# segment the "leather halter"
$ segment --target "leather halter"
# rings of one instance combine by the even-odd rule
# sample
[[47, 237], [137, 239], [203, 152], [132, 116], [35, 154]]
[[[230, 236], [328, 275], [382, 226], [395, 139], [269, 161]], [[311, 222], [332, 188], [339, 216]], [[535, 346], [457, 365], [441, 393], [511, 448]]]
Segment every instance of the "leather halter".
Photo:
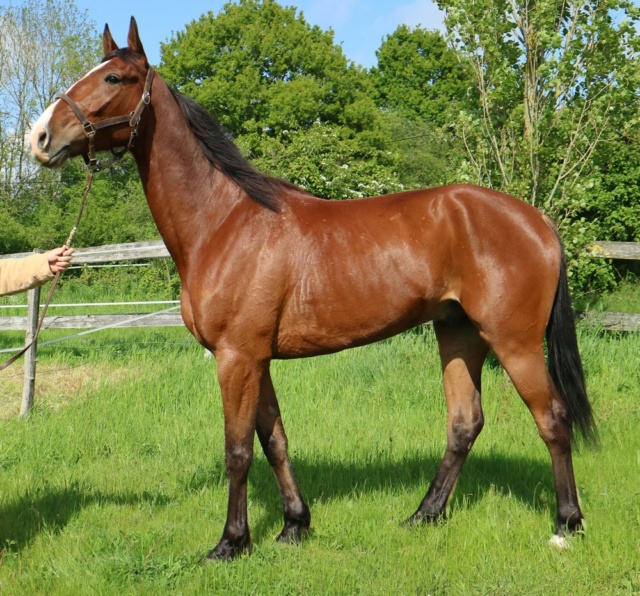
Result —
[[132, 129], [129, 141], [126, 147], [120, 151], [111, 150], [117, 160], [121, 159], [124, 154], [131, 149], [134, 140], [137, 135], [138, 127], [143, 110], [150, 102], [150, 94], [153, 77], [155, 72], [153, 67], [149, 67], [142, 96], [134, 111], [127, 115], [118, 116], [109, 118], [93, 123], [86, 117], [78, 105], [67, 94], [62, 94], [57, 98], [64, 100], [70, 107], [81, 123], [84, 134], [88, 141], [88, 152], [83, 157], [87, 166], [91, 169], [98, 170], [106, 166], [98, 166], [94, 141], [98, 131], [102, 129], [127, 123]]

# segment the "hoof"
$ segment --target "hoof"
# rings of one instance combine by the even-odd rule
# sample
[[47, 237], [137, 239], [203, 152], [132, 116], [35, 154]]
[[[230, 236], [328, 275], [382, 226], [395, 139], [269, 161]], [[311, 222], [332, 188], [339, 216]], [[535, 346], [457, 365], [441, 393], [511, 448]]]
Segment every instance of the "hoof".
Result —
[[557, 550], [561, 551], [571, 549], [572, 545], [570, 541], [564, 536], [559, 535], [555, 534], [548, 542], [549, 546]]
[[207, 562], [222, 561], [231, 561], [241, 555], [248, 555], [250, 552], [250, 545], [249, 540], [243, 540], [236, 544], [229, 540], [223, 538], [213, 550], [208, 553], [206, 560]]
[[308, 533], [308, 526], [301, 524], [287, 522], [281, 532], [276, 539], [277, 542], [289, 544], [295, 544], [300, 543], [302, 537]]
[[437, 514], [423, 513], [418, 511], [411, 516], [402, 523], [402, 526], [410, 527], [423, 525], [430, 524], [436, 524], [444, 520], [445, 518], [444, 514]]

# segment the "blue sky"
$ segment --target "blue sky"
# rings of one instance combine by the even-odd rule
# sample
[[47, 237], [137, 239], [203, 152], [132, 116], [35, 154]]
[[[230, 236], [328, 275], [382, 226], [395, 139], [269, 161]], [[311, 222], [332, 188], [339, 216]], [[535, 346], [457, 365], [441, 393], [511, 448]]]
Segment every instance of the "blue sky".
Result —
[[[347, 58], [365, 67], [376, 65], [375, 51], [379, 48], [384, 37], [394, 31], [399, 24], [418, 25], [431, 29], [441, 27], [442, 17], [435, 4], [429, 0], [280, 0], [280, 4], [296, 6], [304, 15], [306, 21], [325, 30], [333, 28], [335, 43], [341, 44]], [[107, 22], [118, 45], [125, 45], [130, 16], [135, 16], [143, 44], [150, 62], [157, 65], [160, 59], [160, 43], [169, 39], [173, 33], [184, 29], [185, 25], [210, 10], [217, 14], [225, 4], [226, 0], [186, 0], [166, 3], [155, 0], [107, 0], [76, 0], [76, 4], [81, 11], [87, 11], [100, 33]]]

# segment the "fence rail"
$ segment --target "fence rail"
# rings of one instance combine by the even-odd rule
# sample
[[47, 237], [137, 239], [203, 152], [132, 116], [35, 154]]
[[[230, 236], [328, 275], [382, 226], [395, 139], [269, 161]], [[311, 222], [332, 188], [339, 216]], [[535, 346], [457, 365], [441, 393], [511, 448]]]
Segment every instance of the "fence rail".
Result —
[[640, 331], [640, 313], [628, 313], [608, 312], [588, 311], [586, 312], [578, 313], [578, 318], [587, 323], [607, 331], [623, 331], [627, 332]]
[[[591, 324], [596, 325], [604, 330], [613, 331], [640, 331], [640, 313], [629, 313], [607, 312], [588, 311], [578, 314], [579, 318], [584, 321]], [[587, 248], [589, 255], [595, 258], [601, 258], [627, 260], [640, 260], [640, 242], [620, 242], [598, 241]]]
[[[104, 263], [143, 259], [164, 258], [171, 257], [162, 240], [154, 241], [109, 245], [74, 249], [72, 262], [74, 265]], [[18, 253], [0, 256], [0, 259], [5, 258], [19, 258], [33, 255], [32, 251], [27, 253]]]
[[[89, 329], [107, 327], [154, 327], [183, 326], [183, 321], [180, 313], [168, 313], [148, 313], [144, 319], [136, 319], [141, 315], [127, 314], [71, 315], [60, 316], [52, 315], [46, 317], [43, 323], [42, 330], [64, 329]], [[28, 316], [2, 316], [0, 320], [0, 330], [9, 331], [22, 331], [27, 328]]]
[[[43, 329], [71, 329], [98, 330], [115, 327], [156, 327], [183, 326], [181, 314], [168, 310], [176, 310], [178, 306], [160, 312], [139, 314], [48, 315], [44, 320]], [[155, 241], [110, 245], [75, 249], [72, 261], [74, 265], [91, 265], [143, 259], [168, 258], [170, 256], [163, 241]], [[606, 330], [619, 331], [640, 331], [640, 313], [585, 312], [578, 315], [581, 319], [597, 325]], [[28, 292], [28, 316], [0, 316], [0, 331], [22, 330], [27, 332], [27, 339], [33, 335], [37, 321], [37, 314], [40, 297], [40, 288]], [[588, 247], [589, 254], [595, 258], [623, 259], [640, 260], [640, 243], [601, 241]], [[33, 402], [35, 382], [36, 346], [34, 345], [25, 355], [25, 378], [21, 416], [28, 412]], [[25, 257], [34, 253], [17, 253], [9, 255], [0, 255], [0, 259]], [[60, 341], [65, 338], [52, 341]]]
[[597, 242], [587, 248], [591, 256], [597, 258], [604, 258], [628, 260], [640, 260], [640, 243], [636, 242]]

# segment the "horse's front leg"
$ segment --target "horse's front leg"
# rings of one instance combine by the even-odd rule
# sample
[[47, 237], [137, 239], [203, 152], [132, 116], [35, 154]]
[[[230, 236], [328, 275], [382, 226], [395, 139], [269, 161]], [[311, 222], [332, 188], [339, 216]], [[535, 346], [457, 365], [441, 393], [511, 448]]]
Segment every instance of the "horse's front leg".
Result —
[[226, 468], [229, 484], [227, 517], [222, 537], [217, 545], [208, 555], [208, 560], [231, 560], [237, 555], [250, 552], [250, 535], [247, 514], [247, 479], [253, 456], [253, 446], [258, 402], [260, 393], [261, 379], [268, 364], [232, 350], [218, 350], [215, 354], [222, 397], [225, 423], [225, 444]]
[[260, 397], [257, 416], [257, 433], [264, 452], [275, 474], [283, 506], [284, 518], [284, 527], [276, 540], [284, 542], [299, 542], [302, 535], [307, 532], [311, 521], [311, 515], [308, 507], [303, 499], [294, 475], [288, 454], [288, 444], [269, 370], [265, 369], [262, 379]]

